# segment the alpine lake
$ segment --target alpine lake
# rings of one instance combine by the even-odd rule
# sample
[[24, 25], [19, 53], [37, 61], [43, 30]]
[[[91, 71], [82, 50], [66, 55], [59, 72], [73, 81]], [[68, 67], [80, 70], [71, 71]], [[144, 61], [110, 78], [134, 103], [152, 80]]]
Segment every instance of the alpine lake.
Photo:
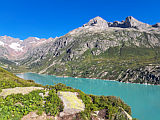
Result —
[[44, 85], [53, 85], [57, 83], [62, 83], [74, 88], [79, 89], [86, 93], [87, 94], [99, 95], [110, 96], [116, 96], [120, 98], [131, 107], [132, 113], [132, 117], [136, 118], [139, 120], [160, 120], [160, 86], [152, 85], [135, 84], [131, 83], [122, 83], [115, 81], [104, 80], [96, 79], [81, 78], [63, 77], [59, 77], [51, 75], [38, 74], [34, 73], [25, 73], [21, 74], [17, 74], [18, 77], [28, 80], [33, 80], [37, 83]]

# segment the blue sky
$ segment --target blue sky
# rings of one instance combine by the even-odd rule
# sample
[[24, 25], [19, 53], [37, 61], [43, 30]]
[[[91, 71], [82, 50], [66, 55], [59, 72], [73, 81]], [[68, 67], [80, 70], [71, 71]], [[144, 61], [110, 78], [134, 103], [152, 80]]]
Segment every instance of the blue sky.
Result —
[[0, 36], [6, 35], [22, 39], [26, 39], [28, 37], [33, 36], [43, 38], [47, 38], [52, 37], [61, 36], [76, 28], [81, 26], [88, 21], [94, 17], [99, 16], [110, 22], [113, 21], [119, 21], [123, 20], [128, 16], [132, 16], [141, 21], [146, 23], [153, 24], [160, 22], [160, 0], [103, 0], [0, 0]]

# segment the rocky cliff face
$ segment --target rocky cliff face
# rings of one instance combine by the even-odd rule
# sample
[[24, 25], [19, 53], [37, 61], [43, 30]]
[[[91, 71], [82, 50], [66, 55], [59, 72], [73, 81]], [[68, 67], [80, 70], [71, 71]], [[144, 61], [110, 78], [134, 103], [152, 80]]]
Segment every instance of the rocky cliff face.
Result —
[[152, 25], [152, 27], [160, 28], [160, 23], [156, 23], [155, 25]]
[[141, 67], [134, 69], [129, 69], [121, 74], [119, 76], [118, 80], [122, 82], [131, 82], [142, 83], [153, 84], [157, 85], [160, 84], [160, 66], [158, 65], [148, 65], [146, 66]]
[[152, 26], [151, 25], [138, 21], [138, 20], [131, 16], [129, 16], [125, 19], [126, 20], [121, 22], [117, 21], [113, 22], [114, 23], [109, 23], [110, 28], [111, 27], [115, 27], [128, 28], [145, 29], [143, 30], [150, 29], [148, 28]]
[[108, 27], [108, 22], [100, 17], [98, 17], [100, 16], [96, 17], [92, 19], [87, 23], [83, 25], [83, 27], [88, 26], [93, 26], [102, 27], [100, 28]]
[[126, 28], [127, 26], [129, 29], [129, 27], [141, 29], [145, 29], [151, 26], [145, 23], [143, 23], [137, 20], [131, 16], [130, 16], [128, 17], [127, 17], [124, 23]]
[[[130, 16], [124, 21], [120, 22], [117, 21], [113, 23], [105, 21], [105, 20], [99, 17], [92, 19], [81, 27], [71, 31], [67, 34], [58, 38], [53, 39], [36, 46], [29, 49], [25, 53], [22, 59], [18, 61], [18, 64], [26, 70], [35, 72], [59, 75], [64, 75], [76, 77], [87, 77], [91, 78], [112, 79], [110, 80], [116, 79], [120, 81], [136, 82], [139, 78], [145, 83], [159, 84], [159, 82], [149, 82], [149, 79], [145, 78], [142, 80], [139, 76], [137, 79], [129, 80], [125, 74], [127, 70], [133, 71], [137, 69], [141, 66], [144, 67], [149, 65], [153, 63], [159, 66], [160, 40], [160, 30], [158, 27], [149, 25], [141, 22]], [[27, 44], [33, 41], [32, 40], [22, 42]], [[136, 72], [135, 76], [140, 73]], [[123, 72], [123, 76], [121, 75]]]

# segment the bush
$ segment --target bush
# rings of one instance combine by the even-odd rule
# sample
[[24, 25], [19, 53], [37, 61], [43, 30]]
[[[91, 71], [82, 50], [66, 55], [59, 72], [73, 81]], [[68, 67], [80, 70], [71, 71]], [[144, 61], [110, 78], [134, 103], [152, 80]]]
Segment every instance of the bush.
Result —
[[53, 89], [49, 91], [49, 96], [45, 97], [46, 103], [45, 104], [45, 108], [44, 108], [47, 114], [56, 116], [59, 112], [63, 111], [63, 104], [61, 100], [56, 93], [55, 90], [53, 90]]

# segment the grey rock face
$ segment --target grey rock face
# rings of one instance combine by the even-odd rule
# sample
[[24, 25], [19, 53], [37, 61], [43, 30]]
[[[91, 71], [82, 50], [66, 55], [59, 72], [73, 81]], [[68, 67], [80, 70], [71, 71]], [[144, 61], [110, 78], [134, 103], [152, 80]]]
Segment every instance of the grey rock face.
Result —
[[98, 16], [99, 17], [96, 17], [92, 19], [86, 24], [83, 25], [83, 27], [87, 26], [91, 26], [104, 27], [108, 27], [108, 25], [107, 21]]
[[143, 23], [139, 21], [133, 17], [132, 16], [128, 16], [125, 20], [126, 21], [118, 22], [120, 21], [116, 21], [112, 23], [111, 22], [107, 24], [109, 24], [109, 27], [113, 27], [128, 28], [132, 28], [141, 29], [145, 29], [145, 30], [149, 27], [151, 27], [149, 24]]
[[124, 21], [121, 22], [117, 21], [112, 22], [114, 23], [110, 22], [109, 24], [109, 27], [116, 27], [125, 28], [125, 26]]
[[24, 54], [27, 53], [27, 52], [35, 47], [40, 46], [42, 44], [44, 44], [48, 42], [53, 40], [53, 38], [46, 39], [42, 39], [35, 37], [30, 37], [24, 40], [21, 40], [17, 38], [15, 38], [8, 36], [0, 36], [0, 57], [3, 57], [3, 59], [5, 55], [5, 58], [11, 59], [13, 60], [18, 59], [22, 57], [23, 57]]
[[142, 83], [153, 84], [157, 85], [155, 84], [160, 84], [160, 66], [157, 66], [151, 65], [149, 66], [142, 67], [135, 69], [129, 69], [120, 76], [121, 77], [117, 79], [120, 81], [125, 82], [133, 82]]
[[152, 25], [152, 27], [157, 27], [155, 28], [160, 27], [160, 23], [156, 23], [155, 25]]
[[1, 46], [0, 47], [0, 58], [7, 58], [7, 55], [10, 53], [8, 53], [7, 49]]
[[127, 17], [124, 23], [125, 27], [130, 28], [134, 28], [143, 29], [147, 29], [145, 28], [150, 27], [150, 25], [145, 23], [143, 23], [135, 19], [134, 17], [130, 16], [128, 17]]

